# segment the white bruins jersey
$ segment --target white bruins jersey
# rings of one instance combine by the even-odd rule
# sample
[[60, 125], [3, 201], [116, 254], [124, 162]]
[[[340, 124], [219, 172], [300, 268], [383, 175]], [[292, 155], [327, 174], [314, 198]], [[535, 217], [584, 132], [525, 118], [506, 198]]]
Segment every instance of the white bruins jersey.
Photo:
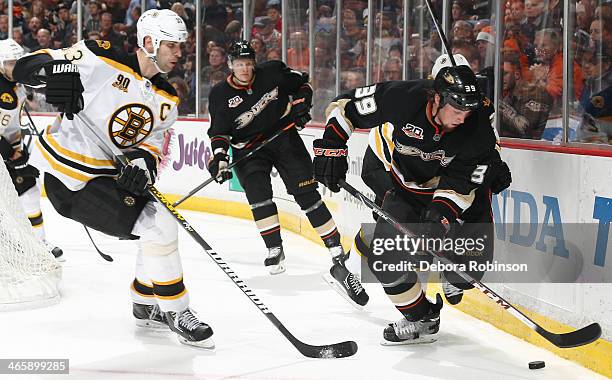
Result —
[[[160, 74], [149, 80], [141, 76], [136, 54], [127, 54], [113, 48], [109, 42], [86, 40], [78, 43], [67, 49], [55, 50], [41, 50], [32, 54], [48, 54], [54, 59], [66, 59], [78, 66], [83, 87], [84, 108], [79, 114], [84, 113], [107, 138], [106, 144], [113, 144], [125, 152], [138, 148], [151, 153], [160, 163], [163, 153], [164, 140], [170, 136], [168, 130], [176, 120], [178, 116], [177, 108], [179, 100], [173, 87]], [[91, 179], [101, 176], [116, 176], [118, 173], [115, 167], [110, 150], [90, 131], [83, 125], [81, 120], [75, 115], [73, 120], [59, 117], [47, 128], [37, 144], [37, 153], [43, 156], [37, 160], [43, 162], [47, 167], [41, 170], [52, 169], [52, 174], [73, 191], [81, 189]]]
[[15, 151], [21, 149], [22, 141], [22, 137], [20, 119], [20, 113], [23, 102], [26, 96], [25, 90], [22, 85], [19, 85], [6, 79], [4, 76], [0, 75], [0, 136], [4, 137], [12, 146]]

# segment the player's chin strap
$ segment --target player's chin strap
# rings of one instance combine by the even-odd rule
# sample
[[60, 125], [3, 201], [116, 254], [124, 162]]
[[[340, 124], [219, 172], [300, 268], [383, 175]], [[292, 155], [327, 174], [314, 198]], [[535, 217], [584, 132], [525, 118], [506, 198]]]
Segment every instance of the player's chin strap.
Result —
[[160, 72], [164, 74], [168, 73], [168, 71], [165, 71], [160, 68], [158, 64], [157, 57], [156, 58], [157, 49], [155, 49], [154, 53], [151, 53], [147, 52], [145, 48], [142, 47], [140, 48], [146, 56], [148, 58], [149, 58], [154, 65], [156, 69]]

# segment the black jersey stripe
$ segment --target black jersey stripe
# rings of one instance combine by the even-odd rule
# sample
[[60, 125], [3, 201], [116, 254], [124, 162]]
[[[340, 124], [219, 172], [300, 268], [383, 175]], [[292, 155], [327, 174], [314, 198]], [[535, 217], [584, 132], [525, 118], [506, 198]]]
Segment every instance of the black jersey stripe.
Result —
[[91, 175], [104, 175], [113, 176], [118, 174], [117, 169], [96, 169], [83, 165], [59, 155], [52, 147], [48, 145], [43, 135], [39, 140], [40, 144], [45, 150], [48, 153], [57, 161], [65, 165], [82, 172], [87, 173]]

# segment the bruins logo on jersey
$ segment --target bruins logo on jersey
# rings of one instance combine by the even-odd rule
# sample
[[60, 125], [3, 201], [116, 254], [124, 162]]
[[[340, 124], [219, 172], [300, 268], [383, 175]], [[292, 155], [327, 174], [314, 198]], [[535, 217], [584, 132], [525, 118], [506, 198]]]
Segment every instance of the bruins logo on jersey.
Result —
[[14, 97], [10, 94], [5, 92], [0, 95], [0, 100], [1, 100], [5, 103], [13, 103], [14, 101]]
[[154, 126], [154, 119], [153, 114], [150, 108], [142, 104], [134, 103], [121, 106], [112, 116], [109, 123], [109, 132], [112, 140], [115, 145], [121, 148], [126, 148], [134, 146], [143, 141], [151, 132]]
[[106, 50], [110, 49], [111, 45], [109, 41], [100, 40], [96, 40], [97, 43], [99, 47]]

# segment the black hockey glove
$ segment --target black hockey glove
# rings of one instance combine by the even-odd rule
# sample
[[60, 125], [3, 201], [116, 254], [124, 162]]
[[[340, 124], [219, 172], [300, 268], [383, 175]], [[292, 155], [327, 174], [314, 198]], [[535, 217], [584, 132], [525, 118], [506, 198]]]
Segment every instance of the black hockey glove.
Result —
[[499, 161], [495, 163], [494, 162], [493, 167], [492, 174], [494, 177], [491, 182], [490, 188], [493, 193], [497, 194], [509, 187], [512, 181], [512, 177], [511, 172], [507, 164], [503, 161]]
[[79, 74], [78, 67], [67, 60], [54, 60], [47, 63], [43, 66], [46, 78], [45, 79], [46, 85], [45, 92], [46, 102], [58, 107], [59, 111], [65, 113], [67, 118], [72, 120], [75, 114], [83, 109], [84, 103], [82, 94], [84, 90]]
[[231, 170], [227, 168], [229, 163], [229, 156], [224, 152], [220, 151], [213, 156], [208, 165], [208, 169], [212, 177], [220, 184], [232, 178], [233, 174]]
[[303, 129], [308, 122], [312, 119], [310, 113], [310, 106], [307, 101], [307, 100], [303, 98], [299, 98], [292, 102], [292, 106], [289, 117], [295, 123], [295, 127], [298, 131]]
[[338, 183], [340, 179], [346, 179], [346, 174], [348, 170], [348, 163], [347, 159], [348, 153], [348, 149], [346, 145], [325, 139], [318, 139], [313, 141], [314, 158], [313, 162], [314, 170], [314, 179], [329, 188], [333, 192], [339, 192], [340, 188]]
[[5, 138], [0, 136], [0, 156], [1, 154], [3, 160], [6, 161], [10, 159], [13, 155], [14, 153], [14, 149], [9, 141]]
[[139, 149], [124, 154], [130, 159], [130, 164], [122, 168], [120, 174], [117, 179], [117, 183], [119, 187], [129, 192], [138, 196], [141, 196], [147, 193], [148, 185], [154, 184], [157, 172], [157, 163], [154, 157], [147, 152]]
[[429, 206], [428, 208], [424, 209], [421, 218], [421, 229], [420, 233], [427, 238], [441, 238], [445, 237], [450, 230], [451, 226], [449, 221], [437, 208]]

